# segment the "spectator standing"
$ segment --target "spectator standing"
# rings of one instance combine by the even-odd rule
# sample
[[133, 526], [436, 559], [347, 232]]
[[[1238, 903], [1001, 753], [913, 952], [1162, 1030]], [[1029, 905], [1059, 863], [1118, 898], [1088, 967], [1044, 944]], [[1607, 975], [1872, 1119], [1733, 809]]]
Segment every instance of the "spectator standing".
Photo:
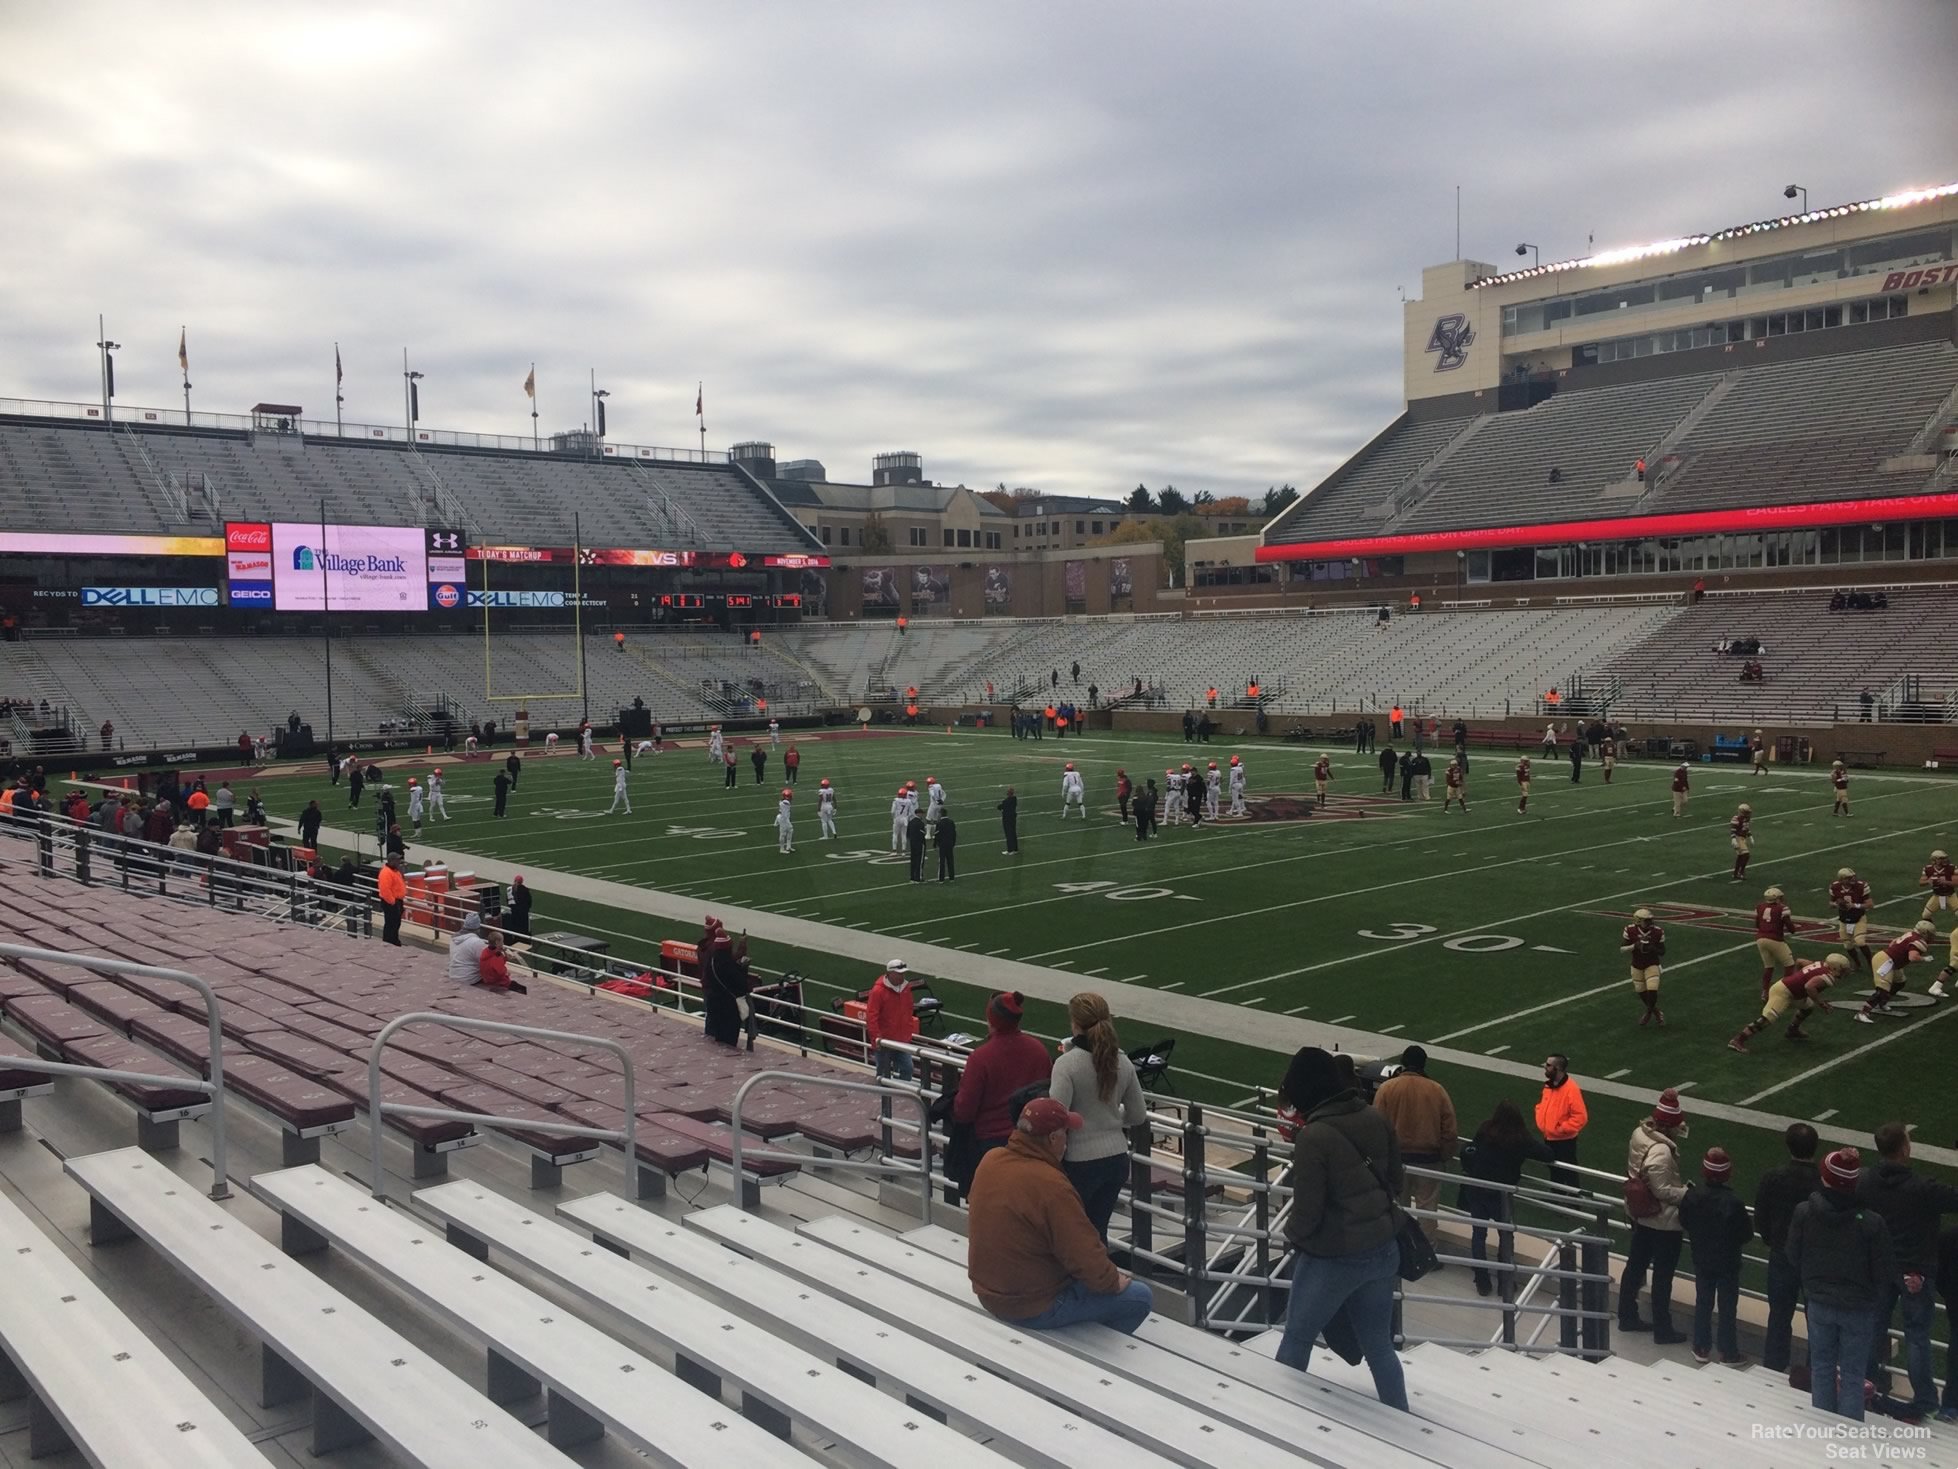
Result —
[[229, 828], [234, 824], [236, 804], [235, 795], [227, 780], [221, 780], [211, 804], [218, 825], [222, 828]]
[[494, 800], [493, 817], [502, 818], [507, 814], [507, 801], [511, 785], [510, 778], [506, 772], [499, 770], [493, 780]]
[[532, 900], [531, 890], [520, 874], [513, 876], [504, 926], [505, 935], [529, 937]]
[[[974, 1160], [1004, 1145], [1014, 1126], [1010, 1098], [1023, 1089], [1049, 1080], [1053, 1062], [1044, 1043], [1022, 1030], [1025, 997], [1017, 992], [995, 994], [987, 1004], [988, 1038], [972, 1051], [961, 1077], [951, 1113], [955, 1125], [971, 1128]], [[969, 1191], [970, 1173], [956, 1180]]]
[[1800, 1277], [1786, 1255], [1787, 1236], [1794, 1211], [1821, 1185], [1815, 1157], [1819, 1138], [1811, 1124], [1791, 1123], [1783, 1137], [1790, 1159], [1762, 1176], [1757, 1186], [1753, 1209], [1755, 1227], [1768, 1248], [1767, 1275], [1768, 1315], [1762, 1362], [1763, 1368], [1780, 1374], [1791, 1367], [1792, 1321], [1800, 1290]]
[[1296, 1254], [1286, 1321], [1276, 1360], [1303, 1373], [1308, 1370], [1315, 1341], [1335, 1316], [1343, 1315], [1357, 1337], [1383, 1404], [1408, 1410], [1403, 1371], [1393, 1343], [1393, 1300], [1399, 1257], [1396, 1197], [1402, 1187], [1402, 1168], [1393, 1125], [1343, 1081], [1333, 1055], [1315, 1046], [1296, 1052], [1279, 1087], [1278, 1102], [1301, 1116], [1290, 1179], [1294, 1193], [1285, 1233]]
[[[1458, 1140], [1457, 1118], [1450, 1096], [1443, 1086], [1426, 1075], [1427, 1053], [1423, 1047], [1411, 1044], [1403, 1051], [1400, 1073], [1382, 1083], [1375, 1094], [1374, 1105], [1394, 1129], [1401, 1163], [1440, 1172], [1455, 1156]], [[1398, 1197], [1403, 1206], [1410, 1204], [1417, 1210], [1420, 1227], [1432, 1245], [1436, 1239], [1437, 1221], [1431, 1217], [1439, 1202], [1440, 1180], [1431, 1176], [1406, 1175]]]
[[1428, 756], [1424, 753], [1416, 753], [1412, 762], [1413, 792], [1415, 799], [1424, 802], [1431, 799], [1432, 766]]
[[754, 783], [758, 785], [763, 784], [768, 756], [766, 750], [758, 741], [750, 754], [750, 759], [754, 774]]
[[907, 1052], [888, 1052], [881, 1049], [880, 1042], [887, 1040], [901, 1044], [910, 1044], [917, 1033], [913, 995], [906, 961], [891, 959], [868, 993], [865, 1012], [866, 1038], [879, 1079], [893, 1075], [905, 1081], [914, 1079], [913, 1056]]
[[1008, 786], [1003, 800], [997, 806], [1001, 818], [1005, 845], [1003, 855], [1010, 855], [1018, 853], [1017, 826], [1017, 798], [1014, 787]]
[[1744, 1247], [1755, 1234], [1746, 1206], [1730, 1187], [1733, 1161], [1722, 1147], [1709, 1148], [1701, 1161], [1702, 1184], [1690, 1188], [1678, 1206], [1682, 1225], [1691, 1245], [1696, 1286], [1693, 1340], [1694, 1355], [1702, 1364], [1711, 1360], [1716, 1341], [1722, 1363], [1743, 1366], [1747, 1360], [1739, 1351], [1737, 1335], [1737, 1306]]
[[1888, 1226], [1874, 1210], [1861, 1207], [1856, 1196], [1862, 1160], [1855, 1148], [1840, 1148], [1825, 1156], [1821, 1169], [1822, 1186], [1797, 1208], [1790, 1222], [1786, 1251], [1800, 1278], [1805, 1302], [1809, 1350], [1811, 1403], [1818, 1409], [1858, 1422], [1864, 1418], [1863, 1372], [1869, 1358], [1877, 1306], [1896, 1276], [1896, 1258]]
[[[1588, 1122], [1588, 1111], [1581, 1090], [1569, 1073], [1568, 1056], [1553, 1052], [1543, 1063], [1544, 1085], [1535, 1110], [1536, 1125], [1558, 1163], [1568, 1165], [1577, 1163], [1578, 1139]], [[1552, 1170], [1553, 1181], [1572, 1186], [1577, 1186], [1577, 1175], [1568, 1168]]]
[[1571, 767], [1571, 780], [1572, 784], [1581, 783], [1582, 767], [1586, 752], [1586, 743], [1579, 727], [1573, 726], [1573, 733], [1569, 746], [1569, 755]]
[[[399, 854], [388, 858], [379, 875], [377, 882], [377, 893], [383, 909], [384, 919], [382, 941], [400, 947], [400, 927], [405, 910], [406, 884], [401, 870], [402, 862]], [[350, 858], [341, 868], [344, 874], [352, 863]]]
[[[1504, 1190], [1478, 1187], [1468, 1179], [1514, 1187], [1520, 1183], [1523, 1165], [1526, 1161], [1554, 1162], [1554, 1155], [1549, 1144], [1531, 1135], [1516, 1104], [1506, 1099], [1498, 1102], [1491, 1114], [1459, 1153], [1464, 1180], [1459, 1191], [1457, 1205], [1477, 1221], [1470, 1232], [1470, 1254], [1476, 1262], [1486, 1261], [1486, 1224], [1497, 1226], [1497, 1263], [1507, 1267], [1513, 1262], [1514, 1238], [1512, 1230], [1499, 1227], [1513, 1222], [1512, 1196]], [[1488, 1270], [1478, 1263], [1472, 1274], [1478, 1294], [1488, 1296], [1495, 1290]], [[1512, 1298], [1513, 1282], [1503, 1290], [1505, 1300]]]
[[[1678, 1344], [1688, 1339], [1673, 1326], [1671, 1311], [1672, 1286], [1683, 1243], [1678, 1207], [1686, 1192], [1678, 1148], [1689, 1132], [1676, 1091], [1670, 1088], [1662, 1093], [1651, 1116], [1636, 1126], [1628, 1143], [1626, 1197], [1633, 1231], [1618, 1295], [1618, 1324], [1621, 1331], [1652, 1331], [1655, 1345]], [[1649, 1323], [1638, 1317], [1637, 1299], [1650, 1271], [1653, 1315]]]
[[1931, 1330], [1935, 1312], [1934, 1288], [1941, 1215], [1958, 1211], [1958, 1188], [1915, 1174], [1911, 1168], [1911, 1139], [1903, 1124], [1892, 1121], [1879, 1127], [1874, 1134], [1878, 1162], [1859, 1175], [1857, 1201], [1884, 1219], [1890, 1234], [1899, 1275], [1886, 1283], [1876, 1302], [1869, 1377], [1882, 1381], [1881, 1369], [1890, 1354], [1889, 1326], [1900, 1305], [1906, 1365], [1913, 1394], [1905, 1413], [1920, 1418], [1936, 1412], [1939, 1407], [1932, 1370]]
[[1062, 1167], [1080, 1195], [1086, 1212], [1104, 1246], [1107, 1242], [1109, 1223], [1129, 1173], [1130, 1131], [1147, 1126], [1147, 1105], [1134, 1065], [1121, 1049], [1107, 1003], [1101, 995], [1085, 991], [1070, 998], [1068, 1008], [1071, 1036], [1052, 1068], [1049, 1093], [1059, 1104], [1083, 1116], [1084, 1127], [1069, 1134]]
[[905, 825], [905, 830], [909, 861], [909, 877], [911, 882], [922, 882], [924, 854], [926, 845], [926, 824], [922, 814], [913, 811]]
[[973, 1181], [968, 1227], [968, 1275], [979, 1303], [995, 1317], [1027, 1330], [1048, 1330], [1095, 1321], [1132, 1335], [1149, 1315], [1154, 1300], [1148, 1287], [1114, 1265], [1063, 1170], [1062, 1159], [1071, 1133], [1082, 1129], [1083, 1119], [1049, 1096], [1029, 1101], [1006, 1144], [982, 1158]]

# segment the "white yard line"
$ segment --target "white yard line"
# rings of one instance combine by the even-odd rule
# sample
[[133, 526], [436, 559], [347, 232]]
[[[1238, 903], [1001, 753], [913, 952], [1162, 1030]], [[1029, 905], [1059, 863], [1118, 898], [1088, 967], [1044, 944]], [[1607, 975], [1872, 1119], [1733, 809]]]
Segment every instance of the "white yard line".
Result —
[[1288, 1015], [1297, 1015], [1305, 1013], [1312, 1008], [1308, 1005], [1300, 1005], [1287, 1009], [1284, 1013]]
[[1606, 1080], [1615, 1080], [1629, 1074], [1632, 1068], [1625, 1067], [1607, 1074]]
[[1506, 1044], [1492, 1048], [1483, 1054], [1490, 1056], [1494, 1056], [1502, 1054], [1511, 1048]]
[[1889, 1032], [1851, 1050], [1820, 1063], [1742, 1100], [1739, 1105], [1748, 1106], [1846, 1064], [1907, 1036], [1919, 1033], [1925, 1027], [1958, 1012], [1958, 1008], [1946, 1007], [1916, 1024], [1901, 1024]]
[[1837, 1115], [1839, 1109], [1831, 1108], [1817, 1114], [1812, 1120], [1815, 1122], [1825, 1122]]
[[[1583, 990], [1430, 1039], [1426, 1044], [1437, 1045], [1546, 1011], [1619, 989], [1628, 981], [1620, 980]], [[1734, 945], [1665, 966], [1665, 972], [1670, 973], [1710, 960], [1754, 948], [1754, 940], [1750, 938]], [[1915, 895], [1908, 894], [1878, 903], [1873, 907], [1884, 907], [1887, 903], [1916, 901]], [[1887, 833], [1881, 840], [1908, 833]], [[1793, 856], [1807, 856], [1815, 853], [1800, 853]], [[1928, 830], [1929, 826], [1910, 830]], [[1863, 845], [1858, 842], [1839, 845]], [[1615, 894], [1608, 897], [1626, 896], [1626, 894]], [[1609, 897], [1593, 901], [1609, 901]], [[1822, 848], [1827, 852], [1835, 848]], [[1401, 945], [1397, 949], [1413, 946]], [[1691, 881], [1687, 878], [1676, 881]]]
[[1381, 1028], [1378, 1033], [1385, 1035], [1395, 1033], [1406, 1028], [1404, 1022]]
[[1332, 1025], [1340, 1025], [1355, 1018], [1351, 1013], [1334, 1019], [1328, 1023]]

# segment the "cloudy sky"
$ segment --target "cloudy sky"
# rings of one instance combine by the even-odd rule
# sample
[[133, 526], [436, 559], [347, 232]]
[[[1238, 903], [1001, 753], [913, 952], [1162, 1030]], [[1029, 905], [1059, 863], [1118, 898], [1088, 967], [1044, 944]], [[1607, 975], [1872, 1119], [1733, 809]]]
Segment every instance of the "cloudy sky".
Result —
[[424, 426], [527, 434], [523, 376], [535, 360], [545, 432], [584, 422], [588, 368], [613, 392], [612, 437], [633, 443], [695, 445], [694, 385], [704, 379], [710, 447], [754, 436], [858, 480], [881, 449], [918, 449], [936, 480], [1116, 495], [1139, 481], [1229, 493], [1315, 482], [1399, 409], [1399, 290], [1454, 253], [1454, 186], [1461, 184], [1464, 254], [1502, 263], [1522, 238], [1553, 258], [1776, 214], [1791, 180], [1821, 205], [1958, 178], [1958, 5], [1951, 0], [1517, 3], [977, 3], [415, 4], [143, 4], [0, 2], [0, 329], [5, 395], [70, 401], [96, 397], [95, 313], [107, 313], [124, 404], [178, 403], [177, 334], [187, 324], [197, 408], [236, 412], [268, 399], [331, 417], [333, 342], [346, 361], [348, 421], [399, 422], [402, 347], [424, 373]]

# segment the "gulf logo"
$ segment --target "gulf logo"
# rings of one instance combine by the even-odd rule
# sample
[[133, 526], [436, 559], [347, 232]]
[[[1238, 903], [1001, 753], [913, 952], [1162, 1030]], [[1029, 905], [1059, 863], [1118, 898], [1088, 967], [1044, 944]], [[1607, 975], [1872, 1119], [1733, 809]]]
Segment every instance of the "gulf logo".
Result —
[[461, 600], [459, 590], [453, 584], [440, 584], [435, 591], [435, 601], [440, 608], [451, 609], [457, 606]]

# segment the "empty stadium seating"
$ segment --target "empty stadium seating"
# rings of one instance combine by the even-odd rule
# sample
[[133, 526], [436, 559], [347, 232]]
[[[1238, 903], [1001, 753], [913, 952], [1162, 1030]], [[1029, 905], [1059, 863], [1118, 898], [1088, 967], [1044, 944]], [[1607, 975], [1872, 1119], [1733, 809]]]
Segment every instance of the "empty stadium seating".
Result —
[[[114, 429], [17, 418], [0, 423], [0, 498], [11, 508], [9, 529], [206, 533], [220, 520], [318, 520], [360, 524], [434, 525], [456, 514], [479, 541], [539, 545], [570, 545], [576, 524], [584, 545], [787, 552], [818, 550], [811, 536], [763, 489], [732, 465], [582, 459], [558, 454], [492, 453], [321, 439], [276, 433], [158, 431], [121, 425]], [[177, 490], [186, 478], [212, 486], [218, 515], [203, 496], [190, 497], [188, 518]]]
[[[1586, 684], [1594, 688], [1616, 687], [1613, 712], [1625, 718], [1715, 718], [1757, 722], [1857, 720], [1860, 694], [1866, 688], [1879, 698], [1893, 681], [1905, 674], [1922, 675], [1924, 699], [1939, 706], [1958, 684], [1949, 653], [1958, 637], [1958, 595], [1945, 588], [1890, 591], [1886, 610], [1829, 612], [1830, 592], [1799, 590], [1755, 597], [1715, 597], [1672, 614], [1653, 634], [1601, 661], [1587, 673]], [[1715, 651], [1723, 639], [1758, 638], [1763, 645], [1764, 682], [1740, 683], [1740, 659]]]
[[[1738, 355], [1715, 369], [1619, 385], [1564, 390], [1525, 410], [1414, 423], [1404, 417], [1288, 511], [1266, 538], [1274, 544], [1377, 535], [1914, 493], [1926, 487], [1933, 471], [1919, 463], [1884, 470], [1884, 461], [1910, 451], [1934, 410], [1958, 388], [1958, 348], [1945, 341], [1926, 342], [1761, 364]], [[1641, 456], [1649, 461], [1648, 481], [1641, 488], [1631, 469]]]

